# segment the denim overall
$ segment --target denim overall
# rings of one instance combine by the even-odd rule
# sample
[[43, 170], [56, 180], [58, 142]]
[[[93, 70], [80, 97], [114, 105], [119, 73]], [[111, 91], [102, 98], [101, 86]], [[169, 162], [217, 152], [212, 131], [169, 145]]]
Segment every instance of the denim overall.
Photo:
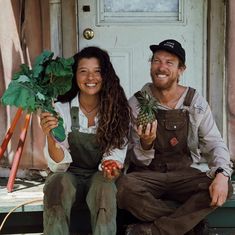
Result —
[[[154, 145], [155, 151], [155, 156], [148, 168], [154, 170], [161, 172], [177, 171], [178, 170], [191, 167], [190, 166], [193, 162], [191, 156], [187, 143], [189, 123], [189, 112], [185, 109], [180, 109], [164, 110], [158, 109], [156, 116], [158, 121], [157, 132], [157, 138]], [[195, 90], [190, 87], [184, 101], [184, 106], [189, 106], [193, 97]]]
[[68, 140], [70, 148], [70, 152], [73, 160], [67, 172], [57, 173], [53, 173], [48, 176], [44, 188], [44, 235], [70, 235], [70, 216], [72, 207], [80, 208], [89, 207], [91, 220], [86, 222], [91, 224], [92, 232], [93, 235], [116, 235], [116, 187], [114, 181], [110, 181], [104, 178], [101, 172], [98, 171], [98, 166], [102, 157], [94, 134], [79, 132], [78, 107], [71, 107], [71, 116], [72, 122], [71, 131], [68, 136]]
[[[206, 173], [194, 168], [190, 167], [192, 160], [189, 148], [187, 142], [189, 123], [189, 113], [186, 107], [182, 109], [162, 110], [157, 110], [156, 117], [158, 122], [157, 131], [157, 137], [154, 145], [155, 151], [155, 157], [149, 166], [143, 167], [135, 167], [132, 172], [124, 176], [117, 181], [118, 191], [117, 198], [119, 208], [128, 210], [137, 218], [142, 221], [153, 222], [152, 231], [152, 235], [183, 235], [201, 221], [208, 214], [215, 209], [209, 206], [211, 199], [208, 190], [212, 180], [207, 177]], [[190, 106], [195, 90], [190, 87], [184, 101], [184, 106]], [[175, 208], [166, 201], [176, 201], [180, 206]], [[127, 199], [125, 195], [129, 195]], [[138, 98], [138, 92], [136, 97]]]

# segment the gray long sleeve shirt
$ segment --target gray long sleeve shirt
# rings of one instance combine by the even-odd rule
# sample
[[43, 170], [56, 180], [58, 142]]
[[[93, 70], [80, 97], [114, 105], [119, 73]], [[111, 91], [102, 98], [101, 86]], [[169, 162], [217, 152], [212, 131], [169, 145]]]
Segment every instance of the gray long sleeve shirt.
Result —
[[[189, 107], [183, 105], [184, 99], [187, 93], [188, 89], [186, 90], [179, 100], [175, 108], [177, 109], [186, 108], [189, 112], [189, 119], [188, 146], [190, 150], [193, 161], [192, 167], [201, 169], [200, 168], [198, 163], [202, 162], [204, 158], [208, 164], [207, 175], [212, 178], [214, 177], [216, 169], [220, 167], [224, 169], [224, 175], [231, 177], [232, 171], [232, 165], [228, 148], [223, 140], [214, 120], [210, 107], [207, 101], [196, 91], [191, 104]], [[147, 150], [143, 150], [141, 146], [139, 138], [134, 128], [132, 128], [131, 133], [131, 142], [128, 149], [133, 149], [133, 159], [136, 164], [141, 165], [149, 165], [154, 157], [154, 149]], [[134, 117], [137, 117], [139, 109], [137, 108], [138, 102], [134, 95], [129, 99], [129, 103], [133, 111]], [[142, 89], [147, 91], [153, 97], [150, 87], [151, 83], [147, 83]], [[158, 108], [167, 110], [171, 108], [162, 105], [158, 102]]]

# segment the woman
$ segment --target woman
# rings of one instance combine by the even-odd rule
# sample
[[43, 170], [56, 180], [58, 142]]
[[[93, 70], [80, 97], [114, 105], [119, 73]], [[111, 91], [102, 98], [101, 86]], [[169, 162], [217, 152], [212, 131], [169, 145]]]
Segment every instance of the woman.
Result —
[[75, 202], [78, 207], [83, 207], [87, 205], [90, 211], [92, 232], [93, 235], [116, 235], [116, 191], [115, 180], [119, 175], [122, 168], [126, 153], [126, 145], [128, 140], [129, 124], [131, 118], [130, 109], [123, 89], [111, 63], [109, 55], [104, 51], [96, 47], [86, 47], [74, 56], [75, 63], [73, 67], [74, 75], [71, 90], [64, 95], [58, 98], [55, 108], [58, 113], [63, 119], [67, 137], [63, 143], [57, 143], [50, 133], [51, 130], [57, 126], [58, 119], [49, 113], [43, 113], [40, 115], [42, 131], [46, 134], [48, 146], [45, 155], [48, 161], [48, 165], [52, 172], [47, 179], [44, 188], [44, 235], [60, 235], [69, 235], [70, 211]]

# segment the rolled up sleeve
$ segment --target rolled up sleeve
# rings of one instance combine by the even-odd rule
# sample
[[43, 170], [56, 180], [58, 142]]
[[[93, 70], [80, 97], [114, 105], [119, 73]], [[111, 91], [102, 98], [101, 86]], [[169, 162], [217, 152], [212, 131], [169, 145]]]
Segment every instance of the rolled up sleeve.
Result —
[[63, 150], [64, 154], [64, 158], [63, 160], [59, 162], [55, 162], [50, 156], [48, 150], [48, 144], [46, 140], [46, 144], [44, 148], [44, 154], [48, 164], [49, 169], [53, 172], [66, 172], [69, 167], [71, 162], [72, 162], [72, 158], [70, 154], [68, 149], [65, 147], [64, 143], [57, 143], [62, 150]]

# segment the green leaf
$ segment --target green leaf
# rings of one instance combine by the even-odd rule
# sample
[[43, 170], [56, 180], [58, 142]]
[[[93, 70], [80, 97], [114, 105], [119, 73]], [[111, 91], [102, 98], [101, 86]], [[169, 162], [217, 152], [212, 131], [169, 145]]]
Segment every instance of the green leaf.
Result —
[[15, 80], [20, 79], [18, 78], [22, 75], [24, 75], [30, 78], [32, 73], [32, 72], [26, 64], [21, 64], [20, 66], [20, 70], [13, 75], [13, 80]]
[[38, 67], [36, 66], [41, 65], [46, 61], [51, 60], [54, 54], [53, 52], [49, 51], [43, 51], [40, 55], [36, 57], [34, 63], [33, 68]]
[[41, 76], [39, 75], [43, 72], [44, 68], [42, 65], [37, 65], [39, 66], [34, 67], [33, 72], [33, 77], [37, 78]]
[[54, 54], [53, 52], [48, 51], [44, 51], [44, 52], [40, 54], [40, 55], [35, 58], [35, 61], [33, 67], [33, 77], [34, 77], [38, 78], [42, 72], [43, 72], [45, 67], [44, 64], [49, 61], [53, 59], [52, 58]]
[[65, 94], [71, 87], [73, 74], [72, 67], [72, 65], [74, 62], [73, 58], [63, 59], [65, 58], [57, 58], [56, 60], [50, 63], [47, 67], [45, 72], [48, 77], [50, 78], [50, 83], [48, 91], [51, 96], [56, 97], [59, 95]]
[[37, 92], [36, 96], [37, 96], [39, 100], [44, 100], [42, 101], [46, 100], [46, 98], [42, 93], [38, 92]]
[[18, 79], [17, 78], [17, 82], [22, 82], [22, 83], [26, 82], [30, 82], [29, 76], [28, 78], [26, 75], [20, 75]]
[[[13, 75], [13, 79], [10, 84], [6, 91], [5, 91], [1, 100], [4, 105], [9, 105], [18, 107], [22, 107], [24, 110], [28, 110], [29, 112], [33, 112], [40, 108], [44, 110], [48, 110], [55, 115], [57, 114], [52, 106], [52, 102], [55, 97], [56, 99], [58, 95], [62, 95], [68, 91], [71, 87], [73, 74], [72, 67], [74, 61], [72, 57], [67, 59], [58, 57], [54, 60], [53, 57], [54, 53], [49, 51], [45, 51], [36, 57], [32, 69], [31, 69], [25, 64], [20, 64], [20, 70]], [[65, 131], [63, 127], [63, 121], [61, 117], [59, 120], [59, 126], [52, 131], [58, 141], [63, 141], [65, 137]]]
[[22, 107], [22, 109], [27, 110], [30, 112], [31, 112], [35, 111], [36, 105], [35, 94], [26, 86], [25, 86], [21, 83], [15, 82], [17, 81], [12, 81], [9, 85], [8, 89], [4, 92], [4, 93], [1, 100], [4, 105], [16, 106], [17, 107]]

